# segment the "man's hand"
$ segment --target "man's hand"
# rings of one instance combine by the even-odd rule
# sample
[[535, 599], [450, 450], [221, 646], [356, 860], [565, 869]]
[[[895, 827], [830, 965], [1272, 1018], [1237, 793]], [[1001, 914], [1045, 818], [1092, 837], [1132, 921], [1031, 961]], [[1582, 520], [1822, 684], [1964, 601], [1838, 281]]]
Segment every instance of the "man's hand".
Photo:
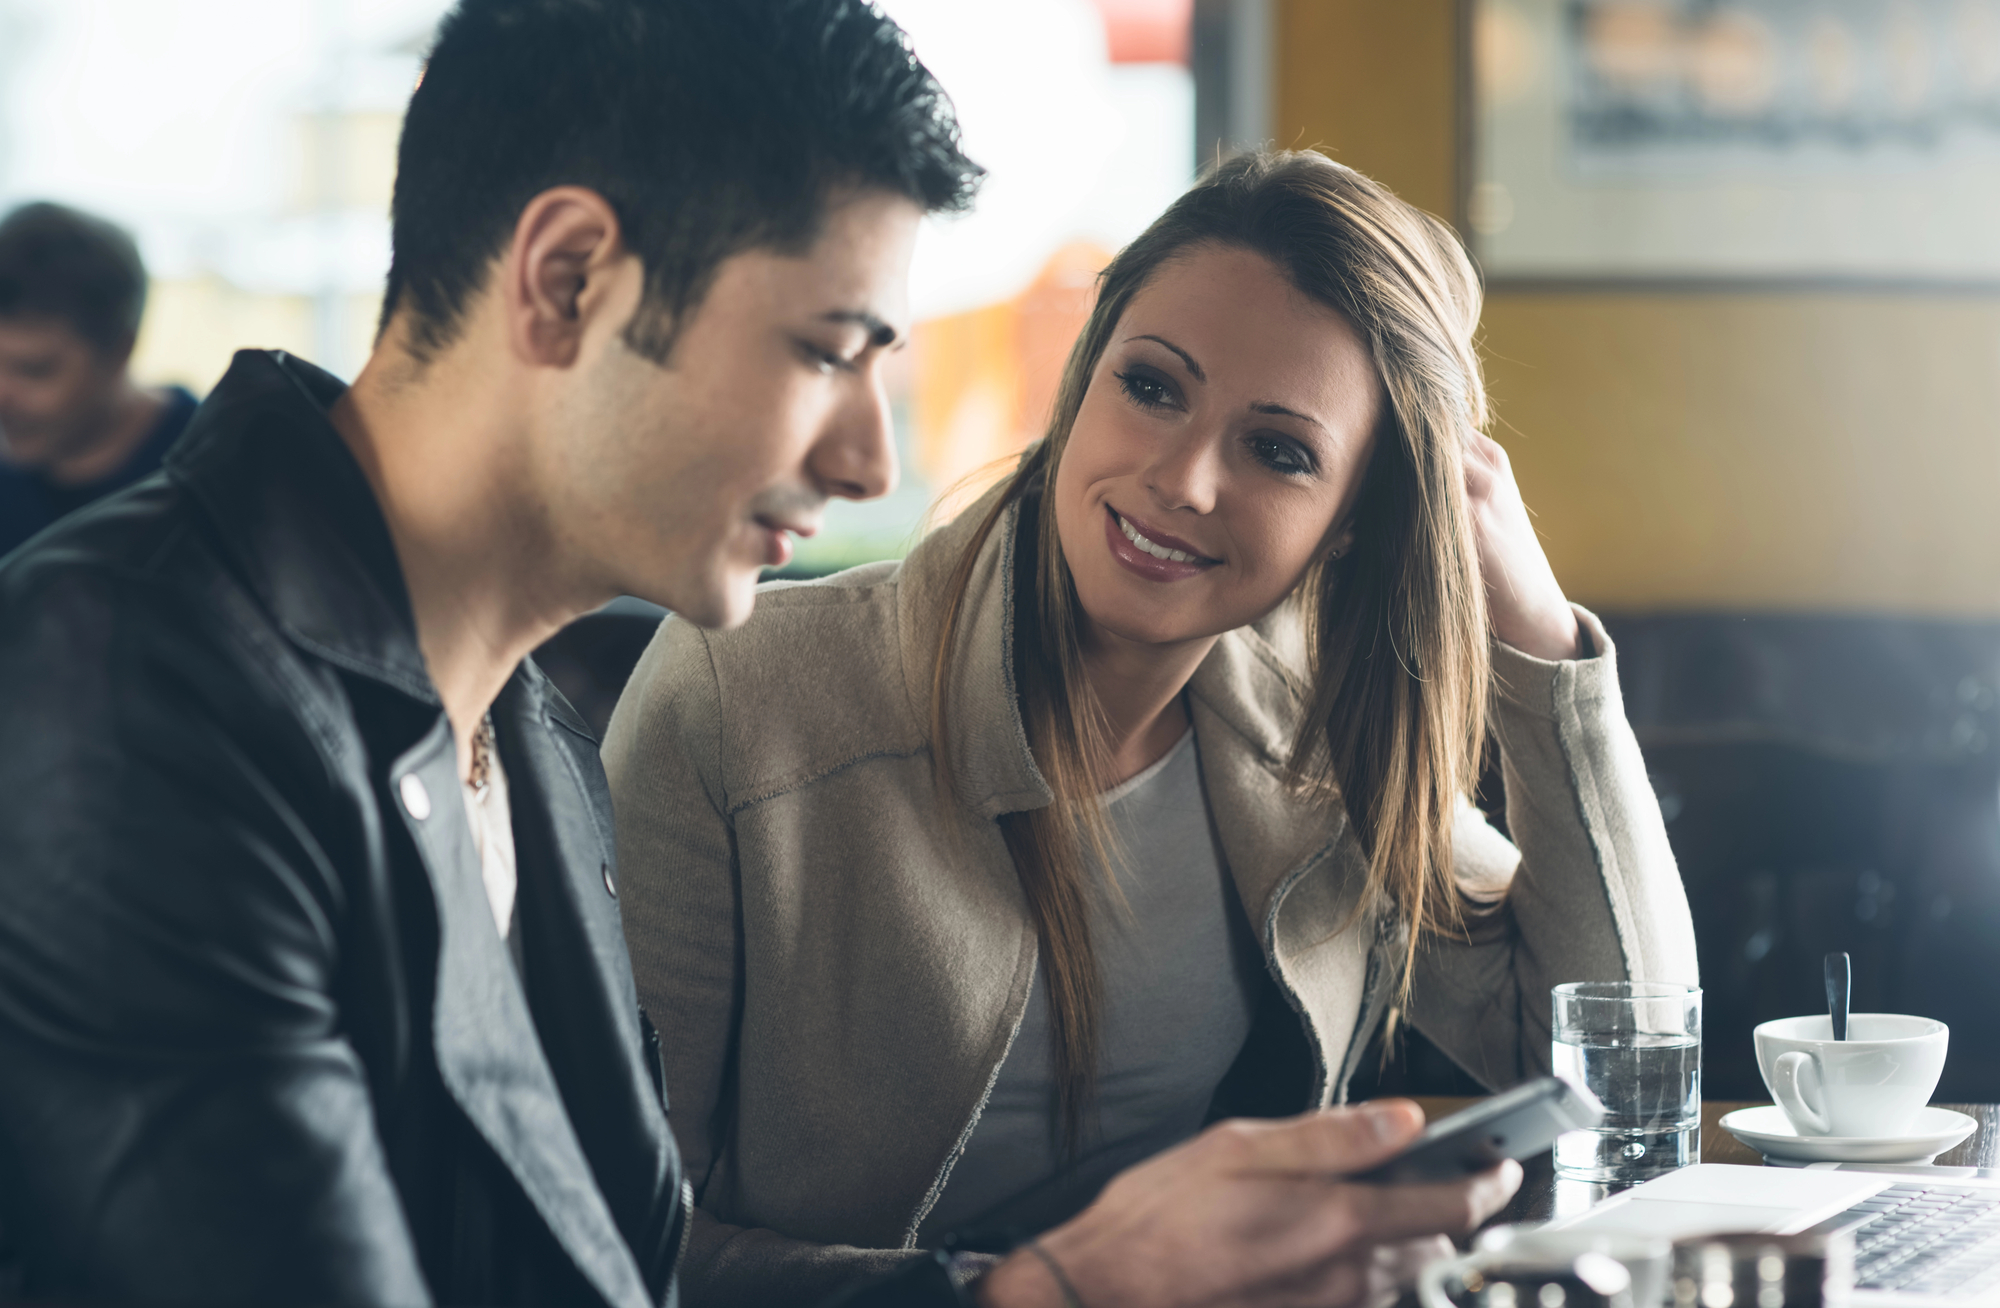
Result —
[[[1437, 1249], [1436, 1236], [1468, 1233], [1512, 1196], [1522, 1173], [1512, 1161], [1463, 1181], [1420, 1185], [1370, 1185], [1341, 1179], [1387, 1160], [1423, 1130], [1423, 1114], [1408, 1100], [1389, 1100], [1283, 1120], [1226, 1122], [1116, 1177], [1089, 1209], [1041, 1238], [1042, 1249], [1061, 1266], [1086, 1308], [1188, 1308], [1223, 1304], [1260, 1308], [1305, 1305], [1345, 1308], [1375, 1301], [1415, 1241]], [[977, 1297], [983, 1308], [1060, 1308], [1064, 1298], [1050, 1271], [1031, 1251], [1013, 1254], [979, 1282]]]
[[1466, 452], [1465, 471], [1466, 492], [1493, 634], [1508, 645], [1539, 658], [1557, 660], [1579, 657], [1579, 625], [1555, 578], [1523, 502], [1504, 448], [1488, 437], [1474, 433]]

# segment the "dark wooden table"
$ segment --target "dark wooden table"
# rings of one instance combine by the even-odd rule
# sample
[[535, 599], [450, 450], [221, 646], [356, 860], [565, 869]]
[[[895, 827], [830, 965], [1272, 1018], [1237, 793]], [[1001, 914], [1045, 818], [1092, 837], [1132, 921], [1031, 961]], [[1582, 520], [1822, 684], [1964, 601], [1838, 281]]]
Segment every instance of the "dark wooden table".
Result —
[[[1610, 1192], [1603, 1186], [1555, 1178], [1550, 1154], [1545, 1153], [1524, 1163], [1524, 1181], [1512, 1203], [1492, 1220], [1496, 1222], [1541, 1221], [1582, 1210]], [[1979, 1129], [1960, 1145], [1938, 1157], [1936, 1165], [2000, 1168], [2000, 1105], [1951, 1103], [1936, 1105], [1967, 1114], [1979, 1121]], [[1719, 1118], [1730, 1111], [1751, 1105], [1747, 1102], [1719, 1101], [1703, 1103], [1700, 1158], [1702, 1162], [1762, 1165], [1762, 1157], [1719, 1126]], [[1425, 1097], [1416, 1099], [1431, 1121], [1476, 1102], [1469, 1098]]]

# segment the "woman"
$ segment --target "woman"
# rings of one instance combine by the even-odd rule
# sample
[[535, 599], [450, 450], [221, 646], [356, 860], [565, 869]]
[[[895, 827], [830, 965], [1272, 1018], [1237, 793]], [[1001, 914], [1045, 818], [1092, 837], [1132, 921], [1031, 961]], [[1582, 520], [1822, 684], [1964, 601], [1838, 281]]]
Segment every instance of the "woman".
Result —
[[[1484, 437], [1476, 278], [1450, 231], [1355, 173], [1310, 153], [1234, 159], [1195, 187], [1112, 262], [1070, 361], [1047, 434], [1003, 484], [896, 564], [766, 591], [746, 628], [722, 635], [669, 621], [641, 664], [608, 734], [628, 937], [643, 1004], [672, 1038], [666, 1065], [672, 1116], [702, 1198], [684, 1281], [691, 1303], [797, 1300], [957, 1230], [1046, 1230], [1082, 1209], [1113, 1173], [1231, 1113], [1290, 1113], [1341, 1100], [1362, 1049], [1383, 1022], [1407, 1019], [1489, 1087], [1547, 1069], [1549, 986], [1581, 978], [1695, 979], [1692, 929], [1662, 825], [1620, 704], [1609, 639], [1555, 584], [1499, 447]], [[1506, 773], [1510, 844], [1465, 800], [1490, 726]]]

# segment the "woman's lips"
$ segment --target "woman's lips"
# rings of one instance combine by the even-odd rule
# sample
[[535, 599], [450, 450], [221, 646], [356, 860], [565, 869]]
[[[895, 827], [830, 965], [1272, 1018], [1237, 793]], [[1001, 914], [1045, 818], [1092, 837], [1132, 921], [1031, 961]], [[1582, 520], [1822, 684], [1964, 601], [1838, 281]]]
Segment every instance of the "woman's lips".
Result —
[[[1178, 581], [1201, 574], [1218, 565], [1220, 561], [1208, 558], [1189, 548], [1187, 543], [1167, 535], [1147, 532], [1136, 523], [1131, 523], [1106, 505], [1107, 544], [1113, 557], [1128, 570], [1148, 580], [1164, 582]], [[1175, 551], [1191, 557], [1184, 559], [1161, 558], [1127, 535], [1128, 524], [1132, 531], [1157, 548]]]

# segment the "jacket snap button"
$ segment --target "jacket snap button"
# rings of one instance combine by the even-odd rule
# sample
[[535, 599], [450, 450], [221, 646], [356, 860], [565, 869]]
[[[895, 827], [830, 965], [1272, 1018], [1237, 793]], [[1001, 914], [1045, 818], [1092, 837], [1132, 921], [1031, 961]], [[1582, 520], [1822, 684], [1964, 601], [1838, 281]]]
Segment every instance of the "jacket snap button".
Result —
[[399, 782], [400, 797], [406, 809], [413, 818], [419, 821], [426, 821], [431, 812], [431, 802], [427, 789], [421, 779], [416, 774], [405, 774]]
[[614, 900], [617, 896], [617, 891], [607, 862], [601, 864], [601, 872], [605, 889]]

